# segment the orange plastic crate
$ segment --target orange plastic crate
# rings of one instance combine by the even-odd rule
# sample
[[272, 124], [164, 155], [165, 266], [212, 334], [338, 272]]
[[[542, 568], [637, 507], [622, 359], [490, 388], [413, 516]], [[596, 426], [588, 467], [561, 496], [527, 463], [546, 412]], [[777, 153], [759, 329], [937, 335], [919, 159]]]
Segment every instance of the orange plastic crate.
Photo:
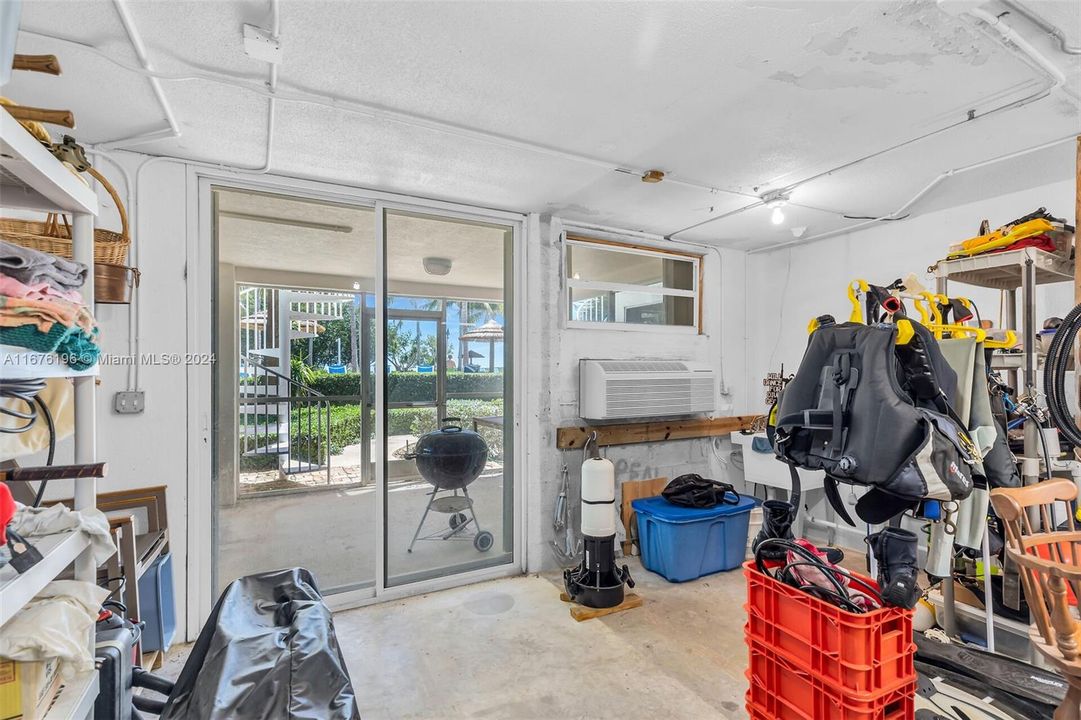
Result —
[[747, 581], [748, 602], [745, 607], [748, 618], [745, 633], [748, 644], [755, 642], [810, 673], [818, 680], [850, 697], [866, 699], [909, 685], [916, 680], [914, 664], [915, 648], [912, 626], [912, 611], [890, 607], [863, 614], [853, 613], [759, 573], [753, 561], [744, 564], [744, 574]]
[[747, 675], [750, 687], [746, 695], [746, 707], [749, 717], [755, 720], [910, 720], [914, 715], [916, 680], [890, 691], [857, 697], [824, 682], [809, 671], [800, 667], [769, 648], [750, 640], [750, 660]]

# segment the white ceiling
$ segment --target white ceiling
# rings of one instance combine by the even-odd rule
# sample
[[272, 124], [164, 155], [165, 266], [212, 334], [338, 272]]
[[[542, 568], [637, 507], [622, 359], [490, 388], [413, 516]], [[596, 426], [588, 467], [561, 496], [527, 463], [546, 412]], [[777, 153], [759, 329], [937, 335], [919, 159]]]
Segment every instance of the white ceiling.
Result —
[[[812, 235], [852, 224], [840, 215], [881, 215], [899, 207], [940, 172], [1081, 132], [1081, 56], [1063, 54], [1053, 40], [1015, 12], [1003, 17], [1065, 74], [1067, 90], [966, 123], [962, 120], [1037, 94], [1050, 83], [1046, 73], [960, 9], [981, 6], [997, 16], [1003, 5], [955, 0], [779, 2], [775, 1], [643, 3], [333, 2], [281, 0], [280, 90], [335, 95], [411, 116], [411, 121], [367, 117], [321, 106], [280, 101], [272, 164], [274, 172], [520, 211], [553, 212], [570, 219], [667, 234], [745, 206], [766, 189], [788, 186], [925, 135], [933, 136], [800, 185], [792, 201], [819, 209], [788, 207], [789, 221], [778, 229], [761, 208], [703, 225], [677, 237], [740, 247], [761, 246], [792, 238], [787, 228], [799, 223]], [[61, 79], [21, 72], [2, 92], [24, 104], [68, 107], [78, 115], [80, 140], [99, 143], [162, 127], [163, 115], [145, 79], [84, 50], [22, 34], [19, 52], [57, 52], [65, 67]], [[269, 66], [243, 54], [241, 24], [269, 25], [269, 2], [128, 2], [154, 67], [167, 73], [224, 72], [242, 82], [263, 83]], [[182, 137], [138, 146], [139, 151], [250, 166], [264, 162], [267, 100], [247, 91], [209, 81], [161, 81], [181, 125]], [[23, 29], [79, 40], [130, 66], [137, 61], [112, 1], [24, 2]], [[1065, 143], [1048, 152], [1049, 162], [1013, 161], [1010, 181], [1031, 186], [1063, 178], [1073, 149]], [[1024, 1], [1078, 44], [1081, 26], [1076, 0]], [[659, 168], [670, 176], [654, 186], [605, 166], [567, 157], [567, 152], [634, 169]], [[950, 179], [939, 190], [963, 201], [973, 182]], [[935, 202], [933, 195], [912, 210], [918, 213]], [[507, 140], [477, 139], [474, 130]], [[425, 128], [423, 119], [438, 121], [442, 129]]]

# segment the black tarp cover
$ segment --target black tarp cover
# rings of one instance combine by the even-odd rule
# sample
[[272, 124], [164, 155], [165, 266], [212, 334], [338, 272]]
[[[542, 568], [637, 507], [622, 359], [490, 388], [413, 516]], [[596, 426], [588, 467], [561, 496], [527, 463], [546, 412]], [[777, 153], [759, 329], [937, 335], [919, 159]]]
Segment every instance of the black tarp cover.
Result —
[[222, 595], [201, 632], [160, 717], [166, 719], [235, 720], [359, 720], [360, 716], [349, 676], [335, 634], [331, 613], [324, 603], [309, 571], [296, 568], [245, 577], [232, 582]]

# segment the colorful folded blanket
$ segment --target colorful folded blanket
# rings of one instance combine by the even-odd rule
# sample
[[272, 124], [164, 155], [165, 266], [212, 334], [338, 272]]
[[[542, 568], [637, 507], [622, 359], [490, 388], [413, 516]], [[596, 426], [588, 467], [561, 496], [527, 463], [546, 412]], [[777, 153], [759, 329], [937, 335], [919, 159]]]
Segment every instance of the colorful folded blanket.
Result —
[[56, 323], [46, 332], [42, 332], [35, 324], [28, 324], [15, 327], [0, 327], [0, 344], [24, 347], [38, 352], [49, 353], [57, 353], [68, 366], [75, 370], [87, 370], [96, 363], [100, 354], [100, 349], [96, 343], [97, 331], [92, 334], [85, 333], [80, 328]]
[[34, 321], [43, 332], [49, 330], [49, 323], [56, 322], [69, 326], [77, 326], [85, 332], [93, 333], [96, 326], [93, 316], [86, 306], [61, 299], [45, 300], [37, 300], [0, 295], [0, 325], [9, 326], [17, 326]]

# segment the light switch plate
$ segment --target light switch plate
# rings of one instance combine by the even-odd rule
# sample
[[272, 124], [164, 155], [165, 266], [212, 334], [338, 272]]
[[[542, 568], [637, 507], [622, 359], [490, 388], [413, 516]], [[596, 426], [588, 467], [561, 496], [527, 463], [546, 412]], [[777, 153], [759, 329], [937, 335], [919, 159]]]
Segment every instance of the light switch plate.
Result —
[[142, 413], [145, 409], [145, 395], [144, 391], [125, 391], [123, 392], [117, 392], [114, 397], [114, 409], [117, 414], [135, 414]]

